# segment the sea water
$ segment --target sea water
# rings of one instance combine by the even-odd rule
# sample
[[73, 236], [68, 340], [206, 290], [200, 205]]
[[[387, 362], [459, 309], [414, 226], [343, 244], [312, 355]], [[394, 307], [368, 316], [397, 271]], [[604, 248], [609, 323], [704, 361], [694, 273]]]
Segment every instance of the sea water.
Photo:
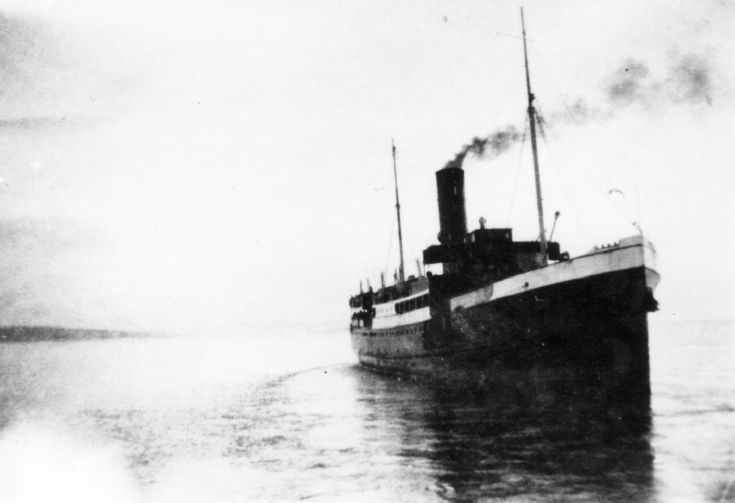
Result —
[[0, 502], [75, 501], [138, 502], [349, 501], [640, 501], [644, 502], [735, 501], [735, 343], [733, 322], [662, 323], [652, 320], [650, 337], [652, 389], [650, 408], [632, 414], [622, 403], [591, 407], [569, 400], [543, 404], [494, 389], [479, 394], [374, 374], [355, 365], [347, 333], [313, 334], [246, 333], [233, 336], [104, 339], [0, 344]]

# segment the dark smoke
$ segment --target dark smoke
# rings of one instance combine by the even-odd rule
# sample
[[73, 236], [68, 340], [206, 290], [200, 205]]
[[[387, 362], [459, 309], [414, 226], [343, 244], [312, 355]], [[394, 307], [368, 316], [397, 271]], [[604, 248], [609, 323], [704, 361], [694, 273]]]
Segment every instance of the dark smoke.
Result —
[[641, 62], [630, 59], [617, 71], [613, 74], [606, 88], [607, 96], [610, 106], [628, 105], [634, 103], [660, 107], [670, 104], [693, 103], [712, 103], [713, 88], [710, 64], [706, 58], [692, 54], [687, 54], [679, 57], [672, 61], [662, 78], [654, 78], [649, 70], [648, 66]]
[[589, 100], [580, 97], [574, 98], [572, 102], [551, 113], [547, 122], [551, 124], [582, 124], [587, 122], [611, 119], [623, 108], [638, 105], [648, 112], [674, 105], [691, 104], [712, 104], [715, 93], [711, 66], [705, 57], [689, 54], [675, 58], [660, 76], [655, 75], [646, 63], [629, 57], [617, 70], [610, 75], [603, 87], [604, 99], [593, 105]]
[[48, 116], [40, 116], [36, 117], [0, 118], [0, 130], [7, 129], [15, 130], [32, 129], [42, 129], [71, 124], [77, 122], [77, 119], [68, 120], [65, 116], [58, 117]]
[[[554, 111], [546, 118], [537, 113], [540, 134], [544, 135], [544, 129], [557, 123], [566, 124], [573, 123], [578, 125], [591, 121], [600, 121], [613, 118], [619, 110], [632, 105], [639, 105], [649, 112], [657, 108], [680, 104], [712, 104], [714, 91], [712, 72], [709, 62], [705, 57], [689, 54], [675, 58], [665, 71], [663, 77], [654, 75], [648, 65], [630, 57], [608, 78], [604, 88], [604, 99], [598, 104], [593, 104], [581, 97], [575, 98], [561, 109]], [[449, 161], [445, 167], [461, 167], [466, 156], [471, 153], [479, 157], [495, 157], [503, 153], [514, 143], [522, 139], [522, 135], [514, 126], [510, 125], [484, 138], [475, 138], [458, 152], [453, 160]]]
[[59, 43], [53, 30], [47, 23], [32, 17], [21, 18], [0, 12], [0, 96], [11, 96], [20, 91], [34, 90], [37, 86], [44, 83], [48, 76], [43, 74], [39, 70], [53, 71], [58, 70], [58, 64], [61, 59], [61, 55], [59, 51]]
[[456, 154], [454, 159], [450, 161], [446, 164], [445, 168], [454, 167], [461, 167], [466, 156], [471, 153], [479, 157], [496, 157], [507, 151], [510, 146], [522, 138], [522, 134], [512, 125], [509, 125], [503, 129], [499, 130], [484, 138], [475, 137]]
[[601, 118], [605, 112], [600, 107], [592, 106], [585, 99], [578, 97], [570, 104], [565, 104], [563, 109], [555, 111], [551, 114], [550, 119], [546, 121], [548, 126], [548, 122], [555, 123], [570, 123], [581, 124], [593, 120], [597, 120]]
[[644, 64], [633, 60], [629, 60], [614, 74], [612, 82], [607, 86], [607, 93], [610, 100], [616, 102], [629, 103], [645, 99], [648, 91], [646, 80], [650, 73], [648, 67]]
[[703, 101], [710, 105], [712, 104], [712, 82], [710, 66], [708, 60], [691, 55], [685, 55], [670, 69], [668, 81], [666, 82], [670, 98], [674, 101], [679, 103], [684, 102], [694, 103]]

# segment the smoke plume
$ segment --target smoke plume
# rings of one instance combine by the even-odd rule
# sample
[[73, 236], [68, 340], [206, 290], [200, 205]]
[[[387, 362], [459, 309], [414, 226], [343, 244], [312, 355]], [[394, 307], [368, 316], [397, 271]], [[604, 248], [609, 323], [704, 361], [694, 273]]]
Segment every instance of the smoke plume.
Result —
[[712, 104], [713, 87], [710, 66], [708, 60], [692, 55], [688, 55], [681, 58], [670, 70], [666, 85], [669, 97], [675, 102], [682, 103], [695, 103], [705, 101], [708, 105]]
[[[632, 58], [625, 60], [604, 82], [602, 99], [593, 104], [585, 98], [577, 97], [560, 109], [552, 112], [547, 118], [537, 110], [539, 130], [543, 136], [545, 126], [559, 124], [575, 124], [580, 125], [587, 122], [613, 119], [619, 110], [636, 105], [649, 112], [668, 106], [687, 104], [712, 104], [714, 89], [711, 65], [706, 57], [688, 54], [673, 59], [662, 75], [656, 75], [646, 63]], [[479, 157], [495, 157], [505, 152], [514, 143], [521, 139], [522, 135], [516, 127], [510, 125], [484, 138], [474, 137], [470, 143], [465, 145], [445, 167], [460, 167], [468, 154], [473, 154]]]
[[690, 103], [694, 104], [703, 103], [712, 104], [712, 71], [708, 60], [704, 57], [692, 54], [688, 54], [675, 58], [660, 77], [655, 76], [645, 63], [631, 59], [611, 75], [606, 88], [608, 101], [611, 106], [635, 104], [636, 103], [654, 107], [659, 107], [672, 104]]
[[466, 156], [471, 153], [479, 157], [487, 157], [494, 158], [508, 150], [510, 146], [522, 138], [522, 134], [513, 125], [509, 125], [504, 128], [499, 130], [484, 138], [476, 137], [468, 144], [464, 145], [451, 161], [446, 164], [445, 168], [454, 167], [461, 167]]
[[678, 105], [712, 105], [714, 92], [713, 72], [707, 57], [688, 54], [674, 58], [667, 67], [657, 74], [648, 64], [633, 58], [628, 58], [604, 80], [602, 98], [597, 100], [592, 104], [588, 99], [577, 97], [560, 109], [551, 113], [547, 121], [554, 124], [582, 124], [586, 122], [612, 119], [620, 110], [636, 106], [649, 113], [656, 110]]
[[650, 73], [649, 69], [645, 64], [633, 60], [629, 60], [617, 71], [616, 71], [612, 80], [608, 85], [606, 90], [608, 98], [611, 102], [628, 103], [635, 101], [645, 100], [648, 93], [646, 87], [646, 80]]
[[706, 58], [689, 54], [678, 57], [673, 61], [665, 71], [663, 76], [656, 78], [644, 63], [633, 60], [629, 60], [611, 76], [606, 88], [608, 101], [613, 105], [624, 105], [638, 103], [655, 106], [660, 106], [672, 103], [703, 103], [712, 104], [712, 81], [710, 64]]
[[[544, 128], [549, 125], [573, 123], [579, 125], [587, 122], [613, 119], [618, 111], [636, 105], [648, 111], [673, 105], [690, 104], [696, 105], [705, 103], [710, 106], [713, 101], [714, 88], [711, 65], [706, 57], [693, 54], [686, 54], [673, 59], [661, 75], [656, 75], [646, 63], [632, 58], [627, 59], [604, 80], [602, 99], [593, 104], [585, 98], [577, 97], [560, 109], [554, 111], [546, 117], [537, 112], [538, 123], [541, 135]], [[473, 154], [479, 157], [496, 157], [508, 150], [510, 146], [521, 139], [522, 135], [516, 127], [510, 125], [483, 138], [476, 137], [469, 143], [465, 145], [445, 167], [460, 167], [468, 154]]]

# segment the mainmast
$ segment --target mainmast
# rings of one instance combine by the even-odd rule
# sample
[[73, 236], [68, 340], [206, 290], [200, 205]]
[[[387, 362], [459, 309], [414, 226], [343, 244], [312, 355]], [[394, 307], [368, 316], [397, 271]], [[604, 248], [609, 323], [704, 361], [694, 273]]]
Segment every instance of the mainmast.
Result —
[[547, 243], [544, 226], [544, 218], [539, 168], [536, 135], [536, 112], [533, 104], [534, 96], [531, 90], [528, 60], [526, 42], [526, 35], [523, 9], [521, 6], [521, 14], [524, 54], [525, 70], [527, 89], [528, 103], [528, 107], [527, 111], [529, 119], [531, 142], [534, 166], [538, 216], [539, 228], [539, 236], [543, 263], [547, 264]]
[[392, 152], [394, 173], [395, 185], [396, 205], [398, 229], [399, 248], [400, 256], [400, 263], [398, 277], [399, 285], [405, 282], [404, 272], [404, 259], [402, 239], [402, 233], [401, 218], [399, 198], [396, 162], [396, 147], [392, 138]]

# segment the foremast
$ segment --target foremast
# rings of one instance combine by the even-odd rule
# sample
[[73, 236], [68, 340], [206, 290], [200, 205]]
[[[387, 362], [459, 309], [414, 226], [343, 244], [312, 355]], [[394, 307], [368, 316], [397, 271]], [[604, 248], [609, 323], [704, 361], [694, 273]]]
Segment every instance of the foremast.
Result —
[[525, 70], [527, 89], [528, 106], [527, 110], [529, 121], [535, 180], [540, 244], [541, 252], [543, 263], [547, 263], [548, 246], [545, 232], [543, 207], [539, 167], [537, 147], [536, 130], [536, 113], [534, 105], [533, 107], [534, 96], [531, 90], [530, 77], [527, 50], [525, 24], [523, 12], [523, 8], [521, 6], [521, 14], [524, 56]]
[[403, 284], [405, 280], [404, 267], [404, 259], [402, 237], [402, 232], [401, 217], [399, 197], [398, 186], [396, 160], [396, 154], [397, 150], [394, 142], [392, 138], [392, 152], [395, 187], [395, 192], [397, 217], [398, 233], [399, 246], [400, 262], [398, 274], [398, 283]]

